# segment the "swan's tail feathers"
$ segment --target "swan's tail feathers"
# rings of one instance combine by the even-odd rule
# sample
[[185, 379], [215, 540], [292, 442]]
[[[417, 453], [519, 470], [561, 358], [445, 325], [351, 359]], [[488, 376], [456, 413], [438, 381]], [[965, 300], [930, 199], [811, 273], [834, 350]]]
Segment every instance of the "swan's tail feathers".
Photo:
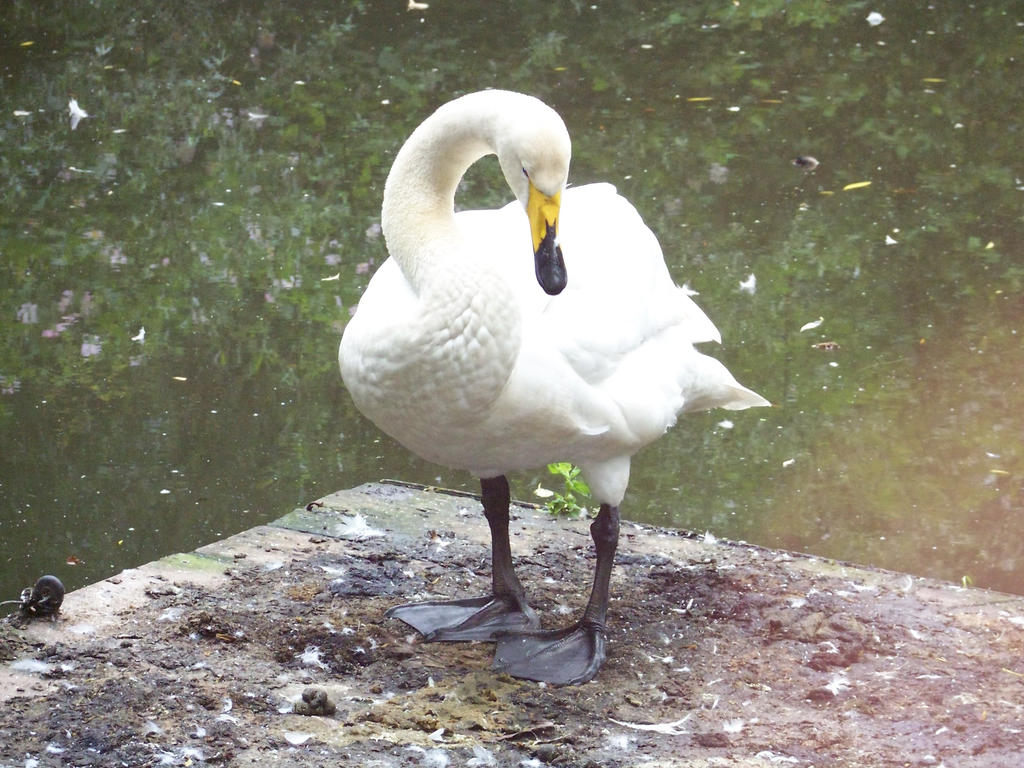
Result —
[[730, 401], [719, 406], [727, 410], [742, 410], [753, 407], [767, 407], [772, 405], [769, 401], [755, 392], [737, 383], [732, 388], [734, 396]]
[[758, 394], [740, 384], [720, 361], [711, 357], [696, 353], [686, 372], [687, 374], [680, 382], [684, 404], [681, 412], [693, 412], [721, 408], [729, 410], [741, 410], [752, 407], [769, 406], [770, 402]]

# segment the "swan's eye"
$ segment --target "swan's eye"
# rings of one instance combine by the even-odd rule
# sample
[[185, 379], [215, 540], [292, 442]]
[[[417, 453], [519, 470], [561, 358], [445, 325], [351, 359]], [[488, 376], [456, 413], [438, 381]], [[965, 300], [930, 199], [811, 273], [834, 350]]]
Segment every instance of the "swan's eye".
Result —
[[529, 178], [529, 174], [526, 168], [524, 166], [522, 169], [523, 175], [527, 178]]

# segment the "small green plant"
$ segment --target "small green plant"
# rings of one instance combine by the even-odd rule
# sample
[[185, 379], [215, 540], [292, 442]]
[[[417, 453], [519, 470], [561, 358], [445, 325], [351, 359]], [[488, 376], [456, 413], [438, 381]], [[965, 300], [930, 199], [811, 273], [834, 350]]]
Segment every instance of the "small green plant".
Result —
[[586, 512], [587, 508], [581, 503], [581, 497], [584, 501], [589, 498], [590, 488], [580, 476], [580, 469], [568, 462], [559, 462], [548, 465], [547, 469], [551, 474], [562, 478], [565, 492], [551, 491], [538, 487], [536, 494], [547, 499], [544, 506], [551, 514], [559, 516], [579, 516]]

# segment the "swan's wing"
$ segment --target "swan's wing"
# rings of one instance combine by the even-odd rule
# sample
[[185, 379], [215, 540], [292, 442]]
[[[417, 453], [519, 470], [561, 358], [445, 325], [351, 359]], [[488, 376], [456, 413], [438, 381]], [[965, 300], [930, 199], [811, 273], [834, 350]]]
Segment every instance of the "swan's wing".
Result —
[[590, 386], [599, 389], [612, 400], [631, 431], [645, 441], [654, 439], [673, 423], [677, 413], [718, 407], [741, 408], [768, 403], [739, 384], [721, 363], [696, 351], [694, 344], [721, 340], [718, 329], [689, 295], [672, 281], [656, 238], [633, 207], [608, 184], [597, 184], [566, 190], [559, 230], [569, 281], [566, 291], [545, 305], [541, 314], [527, 320], [528, 338], [546, 333], [575, 373]]
[[660, 436], [680, 412], [714, 407], [741, 408], [768, 403], [736, 382], [720, 362], [697, 352], [694, 344], [721, 340], [717, 328], [687, 293], [672, 282], [658, 242], [632, 205], [609, 184], [595, 184], [565, 190], [559, 224], [559, 236], [568, 275], [568, 286], [556, 297], [546, 295], [535, 280], [527, 217], [518, 202], [493, 211], [465, 211], [455, 217], [467, 242], [481, 243], [474, 255], [488, 262], [515, 294], [522, 321], [522, 345], [501, 411], [516, 412], [508, 421], [538, 429], [537, 418], [567, 446], [576, 438], [606, 435], [632, 450]]
[[689, 296], [672, 282], [658, 241], [631, 204], [609, 184], [596, 184], [566, 190], [560, 233], [570, 283], [560, 297], [544, 309], [545, 321], [560, 329], [558, 337], [562, 348], [588, 380], [608, 375], [608, 367], [618, 368], [623, 358], [673, 328], [675, 338], [693, 344], [721, 339], [714, 324]]
[[542, 316], [542, 322], [552, 329], [551, 338], [579, 363], [581, 373], [604, 360], [615, 360], [617, 350], [628, 351], [659, 330], [672, 326], [684, 327], [691, 343], [721, 340], [717, 328], [687, 293], [673, 284], [656, 238], [633, 207], [611, 184], [603, 183], [570, 188], [564, 191], [558, 238], [567, 264], [568, 286], [558, 297], [547, 296], [538, 285], [534, 273], [528, 220], [522, 208], [516, 201], [496, 210], [461, 211], [455, 218], [467, 243], [481, 243], [474, 250], [475, 256], [487, 262], [513, 291], [525, 323]]

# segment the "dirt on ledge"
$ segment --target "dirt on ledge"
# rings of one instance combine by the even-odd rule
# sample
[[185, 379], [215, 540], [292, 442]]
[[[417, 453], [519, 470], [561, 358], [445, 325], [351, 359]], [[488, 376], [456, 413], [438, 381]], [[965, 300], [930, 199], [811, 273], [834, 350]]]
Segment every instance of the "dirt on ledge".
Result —
[[[426, 644], [404, 624], [383, 618], [387, 607], [416, 598], [474, 596], [489, 589], [488, 529], [474, 498], [394, 484], [373, 484], [328, 496], [318, 505], [184, 555], [173, 556], [69, 594], [56, 622], [0, 623], [0, 766], [260, 765], [265, 766], [573, 766], [1012, 766], [1024, 755], [1024, 598], [625, 523], [613, 578], [608, 661], [595, 681], [579, 687], [556, 688], [493, 674], [490, 644]], [[518, 572], [546, 626], [560, 626], [582, 607], [592, 579], [593, 553], [585, 521], [565, 522], [524, 506], [515, 508], [513, 547]]]

